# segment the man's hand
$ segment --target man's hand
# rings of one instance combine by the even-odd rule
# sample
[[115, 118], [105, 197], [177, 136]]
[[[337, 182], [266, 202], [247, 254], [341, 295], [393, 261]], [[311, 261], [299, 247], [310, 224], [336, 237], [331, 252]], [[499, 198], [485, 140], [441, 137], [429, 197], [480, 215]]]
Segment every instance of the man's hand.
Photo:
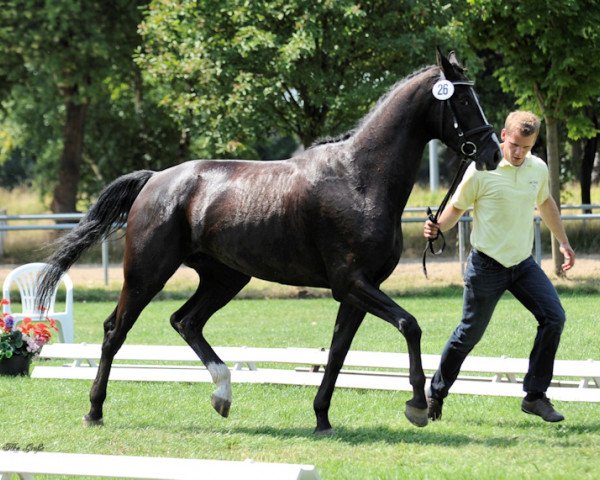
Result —
[[564, 262], [562, 265], [562, 270], [567, 271], [572, 268], [575, 262], [575, 253], [574, 251], [568, 242], [563, 242], [565, 243], [561, 243], [559, 248], [564, 257]]
[[428, 220], [425, 221], [424, 226], [423, 233], [425, 238], [429, 240], [434, 240], [438, 237], [440, 230], [439, 224], [437, 224], [428, 219]]
[[437, 239], [440, 234], [450, 229], [455, 226], [465, 211], [457, 208], [450, 204], [446, 206], [437, 219], [437, 224], [429, 219], [425, 221], [423, 232], [426, 239], [431, 240]]

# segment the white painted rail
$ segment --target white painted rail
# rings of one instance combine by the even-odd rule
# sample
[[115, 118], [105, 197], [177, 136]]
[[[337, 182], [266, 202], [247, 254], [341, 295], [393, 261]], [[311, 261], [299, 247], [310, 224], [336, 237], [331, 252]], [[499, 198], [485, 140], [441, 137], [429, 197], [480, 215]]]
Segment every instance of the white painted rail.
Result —
[[132, 479], [196, 480], [201, 478], [225, 480], [252, 479], [277, 480], [319, 480], [320, 476], [313, 465], [300, 465], [292, 464], [255, 462], [251, 460], [241, 461], [229, 461], [171, 458], [81, 454], [42, 452], [25, 452], [3, 451], [0, 454], [0, 468], [1, 480], [9, 480], [14, 474], [24, 480], [30, 480], [37, 474], [76, 476], [113, 477]]
[[[301, 348], [215, 347], [216, 353], [231, 366], [231, 379], [233, 383], [254, 383], [319, 385], [322, 379], [323, 367], [327, 364], [328, 350]], [[110, 376], [111, 380], [137, 381], [212, 382], [211, 378], [191, 349], [185, 346], [124, 345], [117, 354]], [[408, 391], [412, 389], [408, 381], [409, 358], [405, 353], [349, 351], [336, 385], [340, 387]], [[489, 357], [471, 356], [464, 361], [462, 374], [453, 387], [453, 393], [510, 396], [522, 396], [522, 377], [527, 372], [528, 358]], [[592, 360], [556, 360], [554, 372], [555, 376], [567, 379], [554, 381], [547, 394], [557, 400], [600, 402], [600, 362]], [[32, 378], [94, 379], [96, 374], [96, 362], [100, 356], [101, 346], [97, 344], [54, 344], [43, 347], [41, 357], [48, 359], [66, 359], [75, 361], [65, 366], [36, 366], [32, 372]], [[423, 368], [427, 373], [437, 369], [441, 356], [424, 354], [422, 358]], [[162, 361], [162, 365], [138, 363]], [[285, 368], [271, 368], [275, 364]], [[286, 365], [300, 367], [287, 369]], [[124, 363], [133, 361], [139, 364]]]

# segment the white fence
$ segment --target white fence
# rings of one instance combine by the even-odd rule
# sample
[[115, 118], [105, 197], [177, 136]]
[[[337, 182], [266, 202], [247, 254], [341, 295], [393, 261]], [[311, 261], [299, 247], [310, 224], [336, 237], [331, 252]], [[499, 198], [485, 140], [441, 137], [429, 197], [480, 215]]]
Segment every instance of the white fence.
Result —
[[[83, 213], [74, 213], [70, 214], [44, 214], [12, 215], [0, 214], [0, 257], [4, 254], [4, 244], [6, 232], [11, 231], [56, 230], [68, 230], [74, 228], [84, 215]], [[468, 238], [468, 223], [472, 221], [468, 211], [460, 220], [458, 227], [459, 259], [461, 266], [461, 272], [463, 272], [469, 243]], [[409, 215], [403, 216], [402, 223], [423, 223], [426, 216], [427, 207], [413, 207], [405, 209], [404, 213]], [[542, 248], [541, 243], [541, 220], [540, 216], [534, 216], [534, 257], [539, 265], [541, 263]], [[109, 260], [108, 239], [104, 239], [101, 244], [102, 260], [104, 275], [104, 284], [108, 285], [108, 274]], [[561, 218], [565, 221], [579, 220], [583, 221], [600, 219], [600, 214], [589, 213], [573, 214], [562, 213]], [[588, 210], [592, 211], [600, 209], [600, 205], [594, 204], [587, 204], [583, 205], [561, 205], [561, 212], [577, 210], [582, 211]], [[8, 222], [34, 222], [37, 221], [58, 221], [66, 223], [37, 223], [25, 225], [20, 224], [14, 225]], [[423, 214], [419, 216], [411, 216], [415, 214]]]

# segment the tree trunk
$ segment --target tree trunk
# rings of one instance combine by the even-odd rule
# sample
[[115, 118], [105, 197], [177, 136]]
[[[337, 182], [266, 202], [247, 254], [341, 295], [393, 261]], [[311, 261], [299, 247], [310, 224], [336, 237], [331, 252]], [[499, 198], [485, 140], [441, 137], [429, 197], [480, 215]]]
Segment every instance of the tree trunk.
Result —
[[66, 117], [63, 135], [64, 145], [59, 164], [57, 184], [54, 190], [51, 208], [54, 213], [69, 213], [76, 212], [76, 204], [84, 141], [84, 132], [86, 115], [89, 104], [89, 100], [76, 101], [76, 87], [64, 88], [65, 99]]
[[[560, 213], [560, 160], [558, 134], [558, 123], [556, 117], [545, 116], [546, 129], [547, 151], [547, 157], [549, 172], [549, 181], [550, 193], [557, 205]], [[564, 260], [562, 253], [560, 252], [558, 242], [552, 234], [551, 240], [552, 244], [552, 256], [555, 275], [563, 276], [562, 264]]]
[[[581, 194], [581, 198], [582, 204], [591, 204], [591, 180], [595, 156], [596, 151], [598, 147], [598, 142], [600, 138], [600, 134], [586, 141], [584, 151], [582, 158], [580, 174]], [[591, 209], [584, 209], [584, 213], [592, 213]]]
[[[600, 138], [600, 134], [585, 141], [584, 151], [582, 157], [580, 173], [581, 197], [582, 204], [591, 204], [591, 191], [592, 177], [596, 151], [597, 151]], [[590, 116], [595, 127], [598, 128], [598, 117], [592, 113]], [[592, 209], [584, 209], [582, 213], [592, 213]]]

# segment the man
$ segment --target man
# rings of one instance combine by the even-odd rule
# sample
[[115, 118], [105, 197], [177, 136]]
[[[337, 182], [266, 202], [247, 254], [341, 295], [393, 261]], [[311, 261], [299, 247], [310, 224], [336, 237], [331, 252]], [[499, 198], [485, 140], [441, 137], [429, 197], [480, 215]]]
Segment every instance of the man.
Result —
[[437, 225], [428, 219], [424, 226], [424, 237], [435, 240], [440, 230], [445, 231], [453, 227], [468, 208], [473, 207], [472, 249], [465, 272], [463, 318], [445, 346], [439, 367], [432, 380], [428, 395], [428, 416], [433, 420], [441, 419], [443, 402], [458, 375], [463, 361], [482, 337], [499, 299], [506, 290], [510, 292], [536, 317], [538, 328], [523, 388], [526, 393], [521, 405], [523, 412], [539, 416], [548, 422], [564, 421], [564, 416], [555, 410], [545, 393], [552, 379], [554, 362], [565, 320], [565, 314], [555, 289], [548, 278], [532, 257], [534, 206], [538, 208], [540, 216], [560, 243], [560, 250], [564, 256], [563, 271], [569, 270], [575, 263], [575, 254], [569, 243], [556, 203], [549, 194], [547, 165], [530, 153], [539, 133], [540, 121], [533, 113], [523, 111], [509, 113], [501, 133], [503, 158], [495, 171], [478, 171], [471, 164], [451, 200], [440, 216]]

